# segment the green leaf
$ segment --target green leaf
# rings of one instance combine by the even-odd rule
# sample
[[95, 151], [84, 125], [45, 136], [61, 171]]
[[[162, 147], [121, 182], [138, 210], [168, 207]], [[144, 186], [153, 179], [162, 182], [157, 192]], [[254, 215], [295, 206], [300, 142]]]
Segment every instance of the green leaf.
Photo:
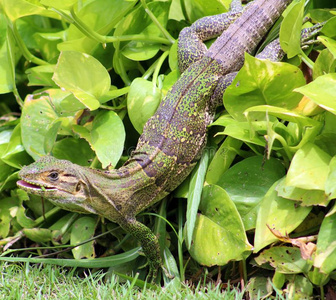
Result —
[[219, 116], [219, 118], [209, 125], [210, 127], [213, 126], [223, 126], [225, 127], [232, 123], [237, 123], [237, 121], [231, 117], [228, 113], [224, 112], [223, 114]]
[[288, 58], [292, 58], [301, 52], [301, 47], [300, 43], [301, 37], [301, 32], [303, 15], [304, 7], [304, 0], [299, 0], [301, 1], [296, 1], [291, 4], [285, 12], [285, 17], [281, 24], [280, 31], [280, 43], [281, 47], [287, 54]]
[[174, 71], [176, 70], [178, 74], [179, 73], [178, 60], [178, 50], [177, 52], [178, 46], [178, 40], [175, 40], [174, 44], [171, 47], [169, 53], [168, 61], [170, 70]]
[[208, 167], [209, 155], [208, 151], [204, 151], [200, 160], [192, 172], [190, 178], [187, 206], [186, 219], [187, 217], [186, 225], [187, 235], [186, 240], [187, 248], [190, 249], [195, 226], [196, 222], [197, 214], [201, 198], [207, 167]]
[[324, 190], [329, 171], [329, 164], [331, 157], [317, 146], [311, 143], [306, 143], [303, 147], [298, 150], [294, 156], [287, 174], [286, 181], [286, 185], [308, 190]]
[[77, 4], [77, 0], [40, 0], [41, 4], [48, 6], [49, 6], [60, 9], [66, 9], [64, 10], [71, 8], [76, 2]]
[[272, 294], [273, 290], [272, 286], [270, 282], [269, 278], [258, 276], [256, 277], [252, 277], [249, 281], [246, 287], [246, 289], [249, 295], [250, 299], [264, 299]]
[[77, 133], [88, 142], [96, 154], [103, 167], [111, 166], [115, 167], [121, 156], [123, 150], [125, 139], [125, 130], [122, 121], [116, 113], [112, 111], [102, 111], [94, 118], [91, 131], [84, 127], [77, 125], [73, 125], [73, 130]]
[[286, 178], [283, 178], [279, 183], [276, 189], [280, 197], [301, 202], [301, 205], [305, 206], [318, 205], [326, 206], [329, 202], [329, 198], [324, 190], [317, 190], [303, 189], [296, 187], [286, 185]]
[[292, 276], [290, 281], [287, 285], [286, 289], [288, 292], [288, 299], [311, 299], [313, 294], [313, 286], [311, 282], [304, 276], [298, 275], [294, 275], [296, 276]]
[[10, 53], [10, 49], [8, 46], [8, 41], [9, 35], [7, 32], [7, 25], [6, 20], [4, 15], [0, 11], [0, 35], [3, 37], [7, 37], [7, 39], [1, 39], [0, 48], [0, 70], [1, 68], [0, 77], [0, 94], [8, 93], [12, 91], [15, 83], [14, 78], [12, 62], [11, 63], [13, 53]]
[[0, 188], [0, 192], [1, 192], [7, 189], [16, 187], [16, 183], [18, 179], [18, 171], [16, 172], [14, 172], [6, 177], [2, 184]]
[[125, 131], [124, 126], [120, 118], [116, 113], [112, 111], [106, 112], [100, 112], [95, 118], [92, 125], [90, 145], [95, 151], [99, 160], [102, 164], [103, 169], [109, 165], [115, 167], [121, 156], [124, 147], [125, 137]]
[[23, 145], [26, 151], [36, 160], [42, 155], [46, 155], [45, 148], [44, 148], [47, 132], [48, 134], [49, 126], [59, 118], [65, 117], [64, 122], [65, 121], [69, 122], [71, 120], [71, 116], [68, 120], [66, 117], [73, 114], [67, 114], [60, 111], [55, 107], [53, 102], [47, 94], [39, 94], [34, 97], [29, 94], [25, 100], [22, 112], [21, 121], [21, 137]]
[[274, 116], [278, 118], [286, 121], [300, 124], [302, 127], [311, 126], [316, 126], [320, 123], [319, 122], [311, 118], [302, 115], [292, 110], [290, 110], [280, 107], [265, 105], [259, 105], [261, 106], [256, 106], [248, 108], [245, 112], [246, 119], [250, 119], [248, 115], [253, 115], [253, 113], [259, 112]]
[[166, 75], [164, 77], [163, 83], [161, 91], [163, 96], [166, 96], [167, 93], [179, 78], [180, 76], [180, 72], [177, 70], [175, 70]]
[[314, 144], [316, 144], [319, 148], [328, 153], [332, 157], [336, 155], [336, 143], [333, 142], [336, 140], [336, 115], [332, 113], [326, 111], [323, 115], [323, 125], [322, 129], [320, 133], [314, 140]]
[[284, 274], [277, 271], [276, 270], [272, 279], [272, 281], [274, 285], [277, 289], [281, 289], [283, 286], [285, 282], [285, 278], [286, 279]]
[[65, 51], [60, 54], [56, 67], [55, 72], [52, 78], [57, 85], [62, 89], [70, 92], [81, 102], [88, 108], [92, 110], [98, 109], [100, 105], [99, 98], [109, 91], [110, 85], [110, 78], [108, 73], [104, 66], [100, 62], [90, 55], [73, 51]]
[[[40, 49], [42, 59], [43, 57], [44, 61], [52, 62], [54, 62], [57, 57], [59, 56], [60, 52], [58, 48], [59, 43], [63, 41], [65, 35], [65, 31], [60, 31], [53, 33], [36, 33], [34, 30], [33, 37], [36, 44], [35, 48]], [[47, 79], [52, 82], [51, 78], [50, 78], [46, 76], [50, 74], [45, 74], [46, 78], [44, 79]], [[44, 65], [47, 66], [49, 65]], [[54, 85], [56, 84], [51, 84]]]
[[52, 234], [50, 229], [44, 228], [24, 228], [23, 231], [26, 236], [31, 240], [35, 242], [40, 243], [48, 242], [52, 240]]
[[310, 83], [304, 86], [295, 89], [295, 91], [300, 93], [304, 95], [310, 99], [323, 108], [335, 114], [336, 114], [336, 102], [332, 100], [336, 93], [336, 73], [333, 73], [320, 76]]
[[[5, 130], [1, 132], [0, 133], [0, 157], [3, 155], [6, 155], [6, 148], [7, 150], [9, 140], [12, 133], [12, 131], [10, 130]], [[10, 166], [4, 162], [0, 159], [0, 170], [1, 168], [0, 177], [0, 186], [2, 185], [13, 172], [14, 171], [13, 167]]]
[[[335, 33], [334, 29], [336, 25], [336, 17], [331, 17], [333, 18], [328, 19], [325, 24], [324, 24], [322, 29], [321, 32], [322, 33], [329, 37], [335, 37]], [[325, 12], [327, 12], [326, 10]]]
[[335, 72], [336, 64], [336, 51], [334, 56], [328, 49], [325, 49], [321, 51], [314, 64], [313, 71], [314, 79], [315, 79], [320, 76], [322, 76], [326, 74]]
[[79, 19], [89, 28], [90, 32], [81, 31], [75, 24], [71, 24], [66, 32], [67, 36], [66, 41], [58, 44], [58, 49], [61, 51], [77, 51], [89, 54], [93, 54], [97, 47], [101, 46], [100, 42], [90, 37], [91, 31], [97, 32], [102, 35], [107, 35], [129, 11], [137, 2], [135, 1], [113, 0], [105, 1], [107, 0], [96, 0], [94, 1], [85, 1], [83, 6], [76, 14]]
[[254, 259], [260, 265], [268, 263], [278, 272], [286, 274], [292, 274], [307, 273], [311, 266], [308, 262], [301, 257], [301, 253], [299, 248], [291, 247], [277, 246], [263, 251], [259, 256]]
[[44, 148], [46, 153], [50, 153], [56, 140], [58, 132], [60, 128], [62, 123], [61, 120], [57, 120], [51, 124], [48, 128], [48, 129], [44, 143]]
[[226, 90], [224, 96], [224, 106], [231, 116], [238, 120], [243, 121], [245, 120], [243, 113], [248, 108], [259, 105], [266, 105], [276, 106], [291, 110], [297, 106], [302, 97], [292, 90], [305, 84], [305, 80], [301, 71], [296, 67], [286, 63], [272, 62], [268, 60], [260, 60], [246, 54], [244, 65], [238, 73], [233, 82]]
[[55, 70], [55, 65], [51, 65], [47, 65], [37, 66], [30, 68], [26, 70], [26, 73], [28, 77], [28, 85], [31, 86], [48, 86], [57, 87], [52, 79], [53, 74]]
[[26, 16], [42, 13], [45, 9], [46, 8], [40, 5], [38, 0], [30, 0], [32, 1], [24, 0], [14, 0], [16, 1], [8, 0], [2, 0], [2, 5], [8, 17], [13, 21], [19, 18]]
[[[140, 6], [130, 13], [118, 24], [114, 33], [115, 37], [127, 35], [141, 34], [148, 37], [148, 41], [139, 41], [135, 40], [127, 42], [122, 42], [118, 45], [119, 42], [113, 43], [116, 48], [120, 48], [122, 56], [123, 55], [129, 59], [137, 61], [147, 60], [154, 57], [160, 49], [162, 45], [154, 40], [152, 42], [153, 37], [163, 37], [163, 34], [156, 24], [154, 24], [152, 20], [146, 12], [143, 7]], [[148, 7], [157, 19], [161, 26], [165, 27], [167, 22], [170, 3], [168, 2], [160, 2], [152, 2], [148, 3]]]
[[180, 277], [179, 272], [175, 258], [167, 246], [165, 246], [163, 253], [164, 260], [164, 264], [168, 272], [174, 276], [174, 279], [177, 279], [180, 283]]
[[258, 145], [265, 147], [266, 145], [266, 141], [264, 137], [266, 133], [266, 126], [263, 127], [265, 127], [264, 134], [260, 134], [256, 134], [257, 128], [253, 128], [256, 127], [261, 124], [260, 123], [254, 122], [252, 124], [248, 122], [244, 122], [234, 121], [236, 122], [231, 122], [226, 126], [224, 132], [220, 134], [223, 134], [232, 137], [238, 140], [240, 140], [246, 143], [250, 143]]
[[8, 143], [9, 143], [13, 130], [9, 129], [5, 130], [0, 131], [0, 154], [2, 154], [5, 150], [5, 146], [6, 148]]
[[318, 40], [322, 42], [331, 53], [335, 59], [336, 56], [336, 41], [333, 39], [329, 38], [325, 36], [320, 36], [319, 35]]
[[328, 274], [332, 273], [336, 268], [336, 214], [332, 214], [325, 217], [321, 225], [318, 235], [316, 252], [316, 256], [314, 258], [314, 266], [320, 269], [321, 272]]
[[[34, 228], [36, 225], [35, 221], [29, 217], [27, 215], [28, 212], [25, 207], [21, 204], [18, 208], [16, 217], [17, 219], [18, 224], [24, 228]], [[28, 199], [28, 196], [27, 197]]]
[[[55, 208], [53, 204], [52, 203], [48, 201], [44, 201], [44, 203], [42, 206], [42, 200], [40, 196], [34, 195], [25, 196], [29, 199], [24, 199], [24, 207], [30, 208], [29, 209], [29, 211], [25, 211], [24, 213], [30, 215], [32, 212], [33, 216], [34, 216], [43, 218], [43, 214], [47, 213], [51, 209]], [[21, 221], [27, 224], [32, 222], [26, 218], [25, 217], [25, 221], [23, 218], [19, 221], [21, 222]], [[38, 225], [34, 224], [34, 226], [29, 225], [28, 228], [36, 227]], [[16, 182], [18, 178], [19, 177], [16, 177]], [[20, 217], [23, 217], [22, 214]], [[20, 209], [19, 212], [20, 214]]]
[[252, 248], [247, 239], [242, 221], [234, 204], [227, 193], [219, 187], [214, 185], [208, 185], [203, 188], [201, 204], [199, 208], [202, 214], [198, 215], [196, 221], [191, 246], [189, 251], [193, 258], [203, 265], [211, 266], [214, 265], [224, 265], [231, 260], [242, 260], [248, 255]]
[[210, 184], [217, 184], [221, 179], [223, 175], [228, 169], [230, 167], [238, 152], [238, 151], [242, 145], [242, 141], [229, 137], [228, 136], [217, 151], [210, 164], [207, 171], [206, 178], [206, 182]]
[[128, 95], [127, 99], [127, 103], [128, 113], [131, 121], [135, 129], [140, 133], [142, 133], [143, 128], [148, 119], [154, 114], [160, 102], [161, 98], [161, 94], [160, 90], [153, 85], [153, 83], [141, 78], [137, 78], [132, 81]]
[[235, 204], [243, 220], [244, 224], [246, 230], [253, 229], [256, 225], [256, 221], [260, 203], [273, 183], [285, 175], [285, 170], [281, 162], [273, 158], [269, 160], [264, 161], [264, 158], [260, 156], [255, 156], [246, 159], [236, 164], [224, 173], [217, 184], [226, 190], [232, 200]]
[[336, 180], [336, 156], [332, 158], [329, 165], [330, 171], [327, 178], [325, 185], [325, 192], [331, 200], [336, 198], [336, 188], [335, 184]]
[[72, 267], [95, 268], [105, 268], [114, 266], [126, 263], [135, 259], [139, 256], [139, 247], [138, 247], [126, 252], [120, 254], [107, 257], [91, 259], [80, 259], [82, 260], [74, 259], [47, 258], [34, 258], [12, 257], [0, 257], [0, 261], [15, 262], [24, 262], [37, 263], [50, 264], [62, 266], [67, 267]]
[[[87, 141], [81, 139], [77, 139], [70, 137], [58, 141], [55, 143], [52, 152], [53, 156], [60, 159], [65, 159], [77, 164], [84, 166], [88, 166], [95, 155]], [[71, 149], [71, 151], [68, 150]]]
[[19, 205], [19, 203], [18, 199], [14, 198], [4, 198], [0, 199], [0, 221], [1, 219], [0, 226], [0, 238], [3, 238], [2, 239], [7, 237], [9, 233], [11, 224], [13, 218], [15, 218], [17, 209]]
[[[269, 159], [272, 149], [276, 150], [277, 148], [282, 147], [289, 158], [291, 159], [294, 153], [303, 145], [308, 141], [311, 141], [320, 133], [323, 123], [297, 113], [293, 111], [278, 107], [264, 105], [260, 106], [255, 106], [248, 109], [244, 113], [252, 128], [257, 122], [253, 122], [253, 120], [261, 116], [261, 112], [265, 114], [267, 130], [267, 135], [263, 135], [267, 140], [267, 156]], [[279, 120], [272, 120], [272, 116], [281, 119]], [[283, 124], [285, 120], [289, 122], [287, 126]]]
[[206, 1], [198, 0], [185, 0], [184, 3], [187, 14], [188, 19], [192, 23], [201, 18], [205, 16], [207, 16], [219, 14], [226, 12], [229, 10], [229, 6], [231, 2], [230, 0], [210, 0]]
[[69, 230], [70, 227], [76, 219], [78, 215], [71, 213], [69, 213], [64, 215], [49, 227], [50, 230], [52, 230], [52, 236], [53, 240], [52, 241], [54, 245], [67, 244], [70, 240], [71, 230]]
[[328, 274], [322, 274], [318, 268], [314, 268], [313, 271], [309, 271], [308, 273], [308, 277], [311, 282], [315, 285], [319, 286], [323, 286], [323, 285], [327, 284], [330, 278]]
[[31, 162], [31, 159], [25, 150], [22, 144], [21, 137], [21, 126], [22, 125], [18, 124], [13, 131], [7, 148], [3, 155], [1, 156], [1, 160], [7, 164], [15, 168], [20, 169], [22, 165], [26, 164], [27, 162]]
[[[76, 245], [89, 239], [93, 237], [97, 221], [94, 217], [85, 216], [76, 220], [72, 226], [71, 231], [70, 239], [71, 245]], [[73, 255], [75, 259], [88, 258], [94, 258], [95, 254], [93, 245], [94, 241], [89, 242], [84, 244], [76, 247], [72, 251]]]
[[56, 109], [60, 114], [67, 113], [74, 113], [80, 110], [85, 109], [85, 105], [78, 100], [71, 92], [64, 91], [60, 89], [56, 88], [58, 89], [49, 89], [45, 91], [49, 96], [52, 100], [52, 102]]
[[277, 196], [276, 188], [279, 182], [275, 182], [269, 190], [261, 202], [257, 218], [254, 243], [254, 251], [257, 252], [266, 246], [278, 240], [276, 238], [267, 226], [274, 230], [278, 231], [281, 235], [285, 236], [294, 230], [299, 225], [300, 225], [311, 210], [311, 207], [298, 206], [296, 202]]

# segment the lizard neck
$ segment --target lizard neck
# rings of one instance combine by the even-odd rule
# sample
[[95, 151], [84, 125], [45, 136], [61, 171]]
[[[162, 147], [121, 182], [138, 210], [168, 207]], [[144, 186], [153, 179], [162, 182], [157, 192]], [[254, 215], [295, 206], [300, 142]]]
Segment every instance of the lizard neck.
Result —
[[156, 197], [160, 192], [155, 184], [155, 180], [147, 176], [145, 169], [152, 166], [143, 166], [137, 162], [136, 158], [130, 160], [130, 162], [118, 169], [107, 171], [96, 170], [85, 168], [84, 176], [86, 184], [87, 192], [89, 196], [91, 205], [98, 215], [103, 216], [111, 221], [119, 223], [133, 217], [149, 205], [154, 203], [150, 200]]

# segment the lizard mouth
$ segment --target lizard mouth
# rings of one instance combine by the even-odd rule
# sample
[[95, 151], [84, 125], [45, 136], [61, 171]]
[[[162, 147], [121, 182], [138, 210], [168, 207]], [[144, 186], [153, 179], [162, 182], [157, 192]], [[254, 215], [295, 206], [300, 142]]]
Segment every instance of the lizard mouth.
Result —
[[56, 190], [56, 188], [52, 187], [45, 186], [30, 182], [23, 180], [19, 180], [18, 182], [17, 180], [17, 185], [21, 188], [28, 190]]

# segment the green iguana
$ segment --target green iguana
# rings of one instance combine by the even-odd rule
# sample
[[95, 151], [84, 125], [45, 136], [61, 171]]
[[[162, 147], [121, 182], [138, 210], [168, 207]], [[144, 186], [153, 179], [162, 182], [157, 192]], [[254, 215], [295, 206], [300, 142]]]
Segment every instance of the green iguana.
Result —
[[[234, 0], [231, 5], [231, 12], [203, 18], [181, 32], [178, 45], [179, 65], [183, 73], [180, 78], [173, 86], [162, 101], [156, 112], [147, 122], [135, 150], [127, 162], [121, 168], [109, 171], [96, 170], [80, 166], [65, 160], [59, 160], [50, 156], [43, 157], [33, 164], [23, 167], [19, 174], [18, 186], [29, 193], [43, 196], [56, 205], [64, 209], [81, 213], [93, 213], [117, 223], [127, 232], [140, 241], [143, 250], [149, 261], [154, 277], [157, 270], [162, 264], [157, 238], [149, 228], [136, 220], [137, 214], [158, 201], [177, 187], [189, 174], [200, 157], [207, 140], [207, 127], [213, 120], [216, 107], [221, 104], [224, 90], [232, 81], [236, 73], [243, 65], [245, 52], [251, 53], [284, 10], [291, 0], [257, 0], [250, 3], [243, 9], [240, 1]], [[275, 40], [256, 57], [277, 61], [285, 55], [279, 46], [279, 41]], [[219, 36], [207, 51], [202, 41]], [[306, 34], [312, 31], [307, 30]]]

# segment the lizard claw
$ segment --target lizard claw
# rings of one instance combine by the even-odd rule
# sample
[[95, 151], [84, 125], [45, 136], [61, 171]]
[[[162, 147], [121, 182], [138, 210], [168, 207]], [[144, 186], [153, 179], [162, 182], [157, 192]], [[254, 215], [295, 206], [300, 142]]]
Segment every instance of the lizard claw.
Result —
[[[147, 281], [151, 283], [155, 282], [154, 281], [157, 277], [158, 272], [158, 267], [156, 266], [152, 264], [150, 264], [149, 272], [146, 278]], [[169, 273], [169, 272], [162, 264], [159, 268], [161, 268], [165, 276], [170, 279], [173, 279], [175, 276]]]
[[317, 40], [311, 39], [315, 36], [320, 32], [323, 27], [325, 23], [326, 22], [320, 22], [322, 23], [318, 23], [311, 27], [303, 29], [301, 32], [301, 46], [303, 49], [308, 47], [308, 46], [312, 44], [316, 44], [321, 43]]

